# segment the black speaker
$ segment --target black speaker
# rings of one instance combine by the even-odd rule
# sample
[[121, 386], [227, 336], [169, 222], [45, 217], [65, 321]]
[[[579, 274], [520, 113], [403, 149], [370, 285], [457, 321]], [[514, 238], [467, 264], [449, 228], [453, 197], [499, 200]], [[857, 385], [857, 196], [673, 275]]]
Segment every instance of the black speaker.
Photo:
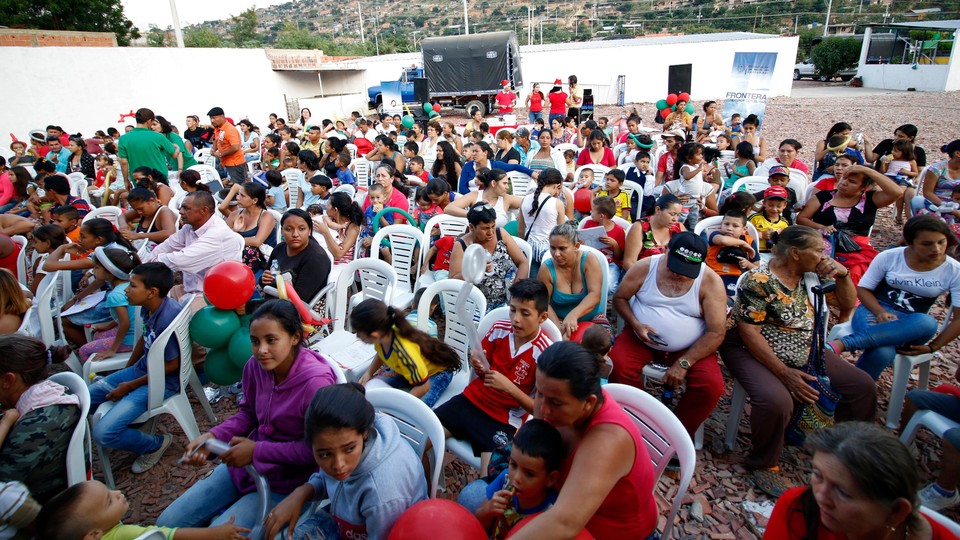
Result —
[[413, 78], [414, 92], [414, 101], [421, 103], [425, 103], [429, 101], [428, 78]]
[[692, 64], [685, 64], [681, 65], [673, 65], [669, 66], [668, 75], [668, 84], [667, 93], [673, 93], [690, 92], [692, 84]]

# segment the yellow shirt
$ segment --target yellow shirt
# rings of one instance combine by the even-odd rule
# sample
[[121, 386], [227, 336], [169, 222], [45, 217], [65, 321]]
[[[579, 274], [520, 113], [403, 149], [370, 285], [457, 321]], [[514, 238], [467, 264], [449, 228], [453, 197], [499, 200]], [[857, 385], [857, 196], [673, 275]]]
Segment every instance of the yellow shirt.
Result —
[[761, 237], [759, 240], [759, 250], [762, 252], [769, 252], [771, 247], [763, 237], [764, 231], [781, 231], [789, 226], [789, 222], [781, 215], [779, 220], [775, 222], [770, 222], [763, 211], [750, 215], [748, 220], [757, 230]]
[[631, 215], [631, 201], [627, 192], [621, 189], [619, 193], [616, 197], [611, 196], [606, 190], [601, 190], [598, 192], [598, 196], [608, 196], [613, 199], [617, 207], [617, 216], [621, 217], [629, 222], [632, 222]]
[[101, 540], [134, 540], [146, 532], [157, 530], [163, 533], [166, 540], [173, 540], [176, 529], [172, 528], [152, 526], [143, 526], [118, 524], [101, 537]]
[[382, 345], [378, 342], [375, 346], [377, 353], [384, 363], [401, 376], [411, 385], [417, 386], [426, 382], [429, 377], [446, 369], [441, 366], [432, 363], [422, 355], [419, 345], [401, 336], [395, 327], [393, 333], [393, 341], [388, 352], [384, 351]]

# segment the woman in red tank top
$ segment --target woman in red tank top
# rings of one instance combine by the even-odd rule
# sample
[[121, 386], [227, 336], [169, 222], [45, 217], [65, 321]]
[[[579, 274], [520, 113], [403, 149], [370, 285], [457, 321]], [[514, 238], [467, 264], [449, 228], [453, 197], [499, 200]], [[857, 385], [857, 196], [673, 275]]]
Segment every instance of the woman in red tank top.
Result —
[[551, 508], [514, 533], [514, 540], [550, 539], [572, 539], [585, 528], [598, 540], [644, 539], [656, 529], [658, 509], [653, 497], [654, 473], [650, 458], [638, 429], [626, 412], [600, 388], [599, 365], [594, 356], [576, 342], [564, 341], [555, 343], [543, 351], [538, 360], [534, 416], [545, 420], [560, 431], [567, 448], [568, 456], [562, 469], [559, 498]]
[[525, 104], [528, 109], [528, 120], [532, 125], [538, 119], [543, 119], [543, 108], [544, 96], [540, 89], [540, 84], [535, 82], [530, 93], [525, 100]]

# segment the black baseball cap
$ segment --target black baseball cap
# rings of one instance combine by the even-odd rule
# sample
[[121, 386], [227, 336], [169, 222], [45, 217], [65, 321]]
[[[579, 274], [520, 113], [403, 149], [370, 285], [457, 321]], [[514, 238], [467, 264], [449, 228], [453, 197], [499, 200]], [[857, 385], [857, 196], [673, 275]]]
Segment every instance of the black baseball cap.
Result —
[[224, 110], [220, 107], [215, 107], [211, 109], [210, 109], [207, 114], [209, 117], [218, 116], [225, 116], [225, 114]]
[[667, 250], [667, 268], [673, 272], [695, 280], [700, 274], [702, 265], [706, 258], [708, 247], [702, 237], [692, 232], [684, 231], [673, 236], [669, 242]]

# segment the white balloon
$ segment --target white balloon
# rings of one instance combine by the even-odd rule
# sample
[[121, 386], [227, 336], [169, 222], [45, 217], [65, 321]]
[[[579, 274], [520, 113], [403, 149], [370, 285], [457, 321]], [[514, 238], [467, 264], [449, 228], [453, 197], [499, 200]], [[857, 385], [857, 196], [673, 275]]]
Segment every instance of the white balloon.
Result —
[[462, 260], [461, 268], [464, 281], [475, 284], [480, 282], [483, 278], [486, 271], [488, 252], [480, 244], [471, 244], [465, 251]]

